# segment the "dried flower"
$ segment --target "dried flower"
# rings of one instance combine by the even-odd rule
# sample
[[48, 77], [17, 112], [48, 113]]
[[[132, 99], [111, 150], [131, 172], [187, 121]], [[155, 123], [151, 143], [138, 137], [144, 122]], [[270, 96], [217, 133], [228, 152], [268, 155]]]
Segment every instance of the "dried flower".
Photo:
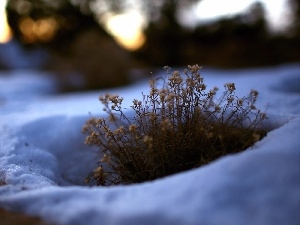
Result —
[[234, 96], [229, 96], [227, 99], [228, 103], [232, 103], [234, 100], [235, 99]]
[[228, 83], [224, 85], [225, 87], [226, 88], [227, 88], [230, 93], [234, 92], [236, 90], [235, 85], [234, 83]]
[[145, 135], [143, 139], [143, 141], [146, 145], [147, 143], [148, 148], [152, 148], [153, 146], [153, 138], [151, 136]]
[[137, 128], [137, 126], [133, 124], [132, 123], [129, 127], [129, 131], [133, 133], [135, 133]]
[[103, 177], [103, 170], [102, 166], [100, 166], [96, 168], [93, 172], [95, 178], [102, 177]]
[[216, 105], [215, 108], [215, 112], [220, 112], [221, 111], [221, 107], [218, 105]]
[[254, 96], [255, 97], [259, 96], [258, 95], [258, 91], [254, 90], [251, 90], [250, 94]]
[[201, 66], [200, 68], [197, 64], [192, 66], [188, 65], [188, 67], [192, 73], [196, 73], [200, 70]]
[[114, 131], [114, 134], [119, 135], [121, 135], [125, 133], [125, 131], [124, 126], [120, 126], [119, 128]]
[[[110, 156], [105, 153], [101, 159], [100, 161], [101, 163], [106, 162], [108, 162], [109, 164], [111, 157], [112, 156]], [[102, 168], [101, 166], [101, 170], [102, 172]]]
[[261, 117], [263, 120], [266, 119], [267, 119], [266, 113], [260, 113]]
[[181, 84], [183, 80], [180, 75], [179, 71], [174, 71], [171, 77], [168, 78], [168, 79], [171, 83], [169, 84], [177, 84], [177, 85]]
[[238, 99], [237, 102], [238, 106], [242, 106], [244, 102], [244, 100], [242, 99]]
[[161, 125], [160, 123], [162, 131], [164, 131], [168, 129], [172, 126], [171, 123], [171, 122], [168, 118], [164, 118], [161, 122]]

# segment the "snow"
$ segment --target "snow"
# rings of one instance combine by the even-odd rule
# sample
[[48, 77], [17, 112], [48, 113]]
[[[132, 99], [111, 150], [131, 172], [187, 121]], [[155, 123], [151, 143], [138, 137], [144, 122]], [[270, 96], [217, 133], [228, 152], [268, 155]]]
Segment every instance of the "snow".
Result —
[[89, 186], [83, 183], [84, 178], [96, 166], [97, 158], [97, 150], [83, 144], [85, 137], [81, 132], [82, 127], [91, 114], [100, 116], [102, 107], [98, 101], [98, 95], [108, 92], [125, 97], [125, 106], [129, 106], [132, 100], [148, 90], [147, 81], [141, 81], [125, 88], [68, 94], [55, 94], [55, 83], [45, 74], [30, 70], [0, 73], [0, 180], [8, 185], [0, 186], [0, 207], [40, 217], [47, 222], [64, 225], [94, 225], [98, 224], [113, 225], [220, 225], [280, 225], [284, 224], [295, 225], [300, 224], [300, 138], [300, 64], [265, 68], [242, 70], [222, 70], [203, 68], [201, 73], [209, 87], [217, 86], [221, 88], [225, 82], [235, 82], [238, 96], [245, 95], [253, 88], [260, 92], [257, 106], [265, 111], [270, 118], [262, 126], [270, 131], [266, 137], [252, 147], [241, 153], [222, 157], [206, 166], [146, 183], [125, 186], [103, 187]]
[[14, 69], [18, 68], [21, 69], [36, 68], [40, 68], [46, 64], [46, 63], [49, 59], [49, 55], [45, 51], [40, 48], [39, 50], [35, 49], [25, 48], [15, 39], [11, 39], [10, 41], [4, 44], [0, 42], [0, 66], [4, 66], [6, 68], [10, 69]]

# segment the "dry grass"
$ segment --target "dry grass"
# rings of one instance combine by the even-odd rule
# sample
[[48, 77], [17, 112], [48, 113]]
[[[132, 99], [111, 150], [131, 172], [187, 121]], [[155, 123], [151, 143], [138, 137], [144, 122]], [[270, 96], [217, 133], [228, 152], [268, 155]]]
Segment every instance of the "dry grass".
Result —
[[86, 144], [98, 146], [100, 153], [99, 164], [94, 171], [85, 179], [87, 183], [92, 179], [97, 181], [97, 185], [108, 185], [137, 183], [152, 180], [172, 174], [202, 166], [224, 155], [239, 152], [245, 150], [266, 135], [266, 131], [257, 128], [267, 116], [255, 107], [258, 94], [256, 90], [251, 90], [248, 96], [239, 98], [235, 93], [235, 83], [228, 83], [224, 85], [224, 91], [221, 95], [217, 95], [218, 87], [206, 91], [206, 85], [200, 74], [198, 65], [194, 65], [185, 70], [183, 76], [177, 71], [170, 72], [170, 68], [166, 67], [168, 77], [156, 79], [150, 82], [150, 94], [144, 95], [142, 101], [134, 99], [132, 107], [134, 114], [134, 118], [130, 118], [123, 112], [122, 105], [123, 99], [117, 95], [101, 95], [99, 99], [104, 106], [104, 110], [108, 113], [108, 119], [92, 118], [84, 125], [83, 132], [88, 134]]

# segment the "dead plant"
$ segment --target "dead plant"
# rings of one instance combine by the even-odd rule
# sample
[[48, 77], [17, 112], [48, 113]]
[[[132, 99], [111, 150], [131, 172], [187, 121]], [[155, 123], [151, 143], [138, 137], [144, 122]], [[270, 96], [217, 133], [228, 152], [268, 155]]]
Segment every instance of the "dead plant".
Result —
[[240, 98], [235, 95], [236, 88], [234, 83], [228, 83], [224, 85], [225, 90], [221, 95], [217, 95], [219, 88], [208, 90], [203, 78], [200, 74], [198, 64], [185, 69], [182, 76], [179, 71], [170, 72], [170, 67], [165, 67], [167, 74], [165, 78], [159, 78], [150, 81], [150, 93], [142, 96], [142, 100], [134, 99], [132, 107], [135, 116], [131, 119], [122, 107], [123, 98], [116, 95], [107, 94], [99, 97], [100, 102], [104, 105], [104, 109], [108, 115], [108, 119], [91, 117], [82, 129], [87, 135], [85, 143], [99, 147], [101, 157], [95, 170], [86, 178], [86, 182], [96, 180], [98, 185], [108, 185], [137, 183], [156, 179], [204, 165], [222, 156], [243, 151], [265, 136], [267, 132], [258, 128], [262, 121], [267, 118], [266, 114], [257, 109], [255, 105], [258, 95], [257, 91], [251, 90], [249, 95]]

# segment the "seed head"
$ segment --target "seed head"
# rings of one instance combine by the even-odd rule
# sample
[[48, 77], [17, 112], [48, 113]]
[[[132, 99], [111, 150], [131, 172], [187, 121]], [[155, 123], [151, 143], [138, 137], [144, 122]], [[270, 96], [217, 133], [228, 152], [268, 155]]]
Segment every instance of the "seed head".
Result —
[[133, 133], [135, 133], [137, 128], [137, 126], [133, 124], [132, 123], [129, 127], [129, 131]]
[[236, 90], [235, 85], [234, 83], [228, 83], [224, 85], [230, 93], [234, 92]]
[[192, 66], [188, 65], [188, 67], [192, 73], [197, 73], [200, 69], [201, 67], [198, 66], [198, 64], [196, 64]]

